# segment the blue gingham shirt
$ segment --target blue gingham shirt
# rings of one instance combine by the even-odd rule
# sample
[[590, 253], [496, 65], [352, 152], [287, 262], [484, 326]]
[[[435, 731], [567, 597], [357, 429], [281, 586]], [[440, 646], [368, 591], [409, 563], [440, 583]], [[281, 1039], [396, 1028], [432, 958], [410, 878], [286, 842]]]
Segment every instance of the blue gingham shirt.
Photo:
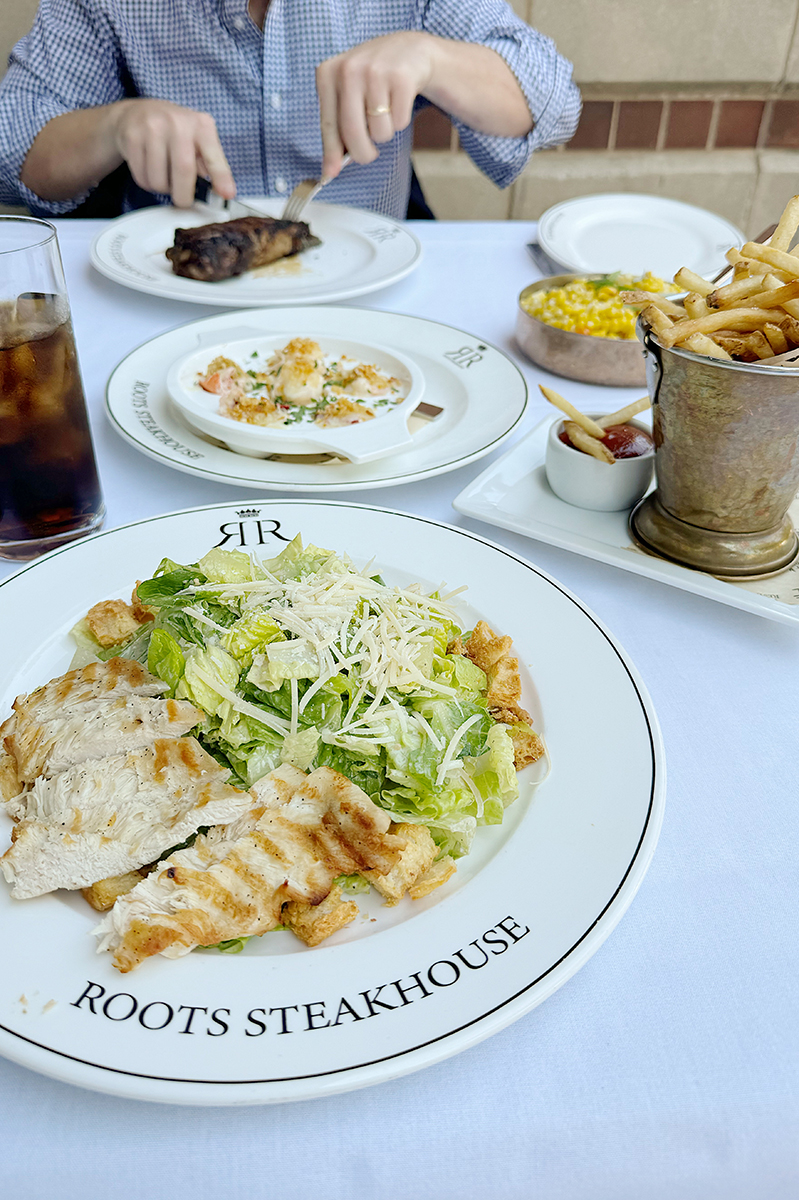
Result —
[[[0, 89], [0, 202], [27, 205], [35, 215], [55, 215], [73, 210], [89, 193], [65, 202], [44, 201], [19, 182], [20, 169], [35, 137], [47, 122], [65, 112], [103, 105], [133, 96], [159, 98], [213, 115], [240, 195], [286, 195], [300, 179], [320, 175], [322, 148], [314, 70], [319, 63], [369, 39], [397, 31], [414, 30], [491, 47], [506, 61], [521, 85], [536, 124], [525, 138], [485, 136], [456, 121], [461, 144], [479, 168], [501, 188], [511, 184], [536, 149], [557, 145], [573, 135], [580, 112], [579, 92], [571, 79], [571, 67], [551, 41], [522, 22], [504, 0], [271, 0], [262, 33], [247, 15], [247, 0], [42, 0], [31, 33], [16, 45]], [[396, 217], [404, 216], [410, 185], [411, 127], [383, 146], [375, 163], [347, 169], [326, 188], [325, 201], [369, 208]]]

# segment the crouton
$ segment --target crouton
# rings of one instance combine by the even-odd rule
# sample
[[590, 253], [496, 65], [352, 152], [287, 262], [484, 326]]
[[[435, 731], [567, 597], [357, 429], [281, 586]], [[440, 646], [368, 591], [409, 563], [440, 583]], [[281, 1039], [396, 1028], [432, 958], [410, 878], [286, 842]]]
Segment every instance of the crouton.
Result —
[[125, 641], [139, 628], [141, 623], [135, 618], [132, 608], [122, 600], [110, 600], [98, 603], [89, 609], [86, 618], [87, 625], [98, 642], [105, 648], [117, 645]]
[[290, 901], [282, 907], [281, 922], [310, 947], [314, 947], [337, 931], [353, 921], [359, 912], [357, 904], [343, 899], [340, 887], [335, 883], [329, 893], [317, 906], [303, 901]]
[[98, 881], [89, 887], [81, 889], [82, 894], [91, 907], [98, 911], [103, 912], [112, 908], [118, 897], [128, 893], [145, 878], [148, 872], [145, 868], [110, 877]]
[[455, 873], [457, 869], [455, 861], [449, 856], [445, 856], [433, 862], [432, 866], [409, 887], [408, 891], [411, 899], [421, 899], [448, 881]]
[[387, 874], [381, 874], [374, 870], [365, 870], [361, 872], [386, 899], [387, 905], [394, 905], [404, 896], [409, 887], [415, 883], [431, 866], [438, 852], [436, 845], [426, 827], [408, 823], [392, 824], [389, 831], [402, 846], [398, 861]]
[[511, 648], [512, 642], [510, 636], [498, 636], [482, 619], [476, 625], [466, 645], [466, 654], [486, 675], [490, 675], [492, 667], [508, 654]]
[[137, 580], [131, 595], [131, 600], [130, 605], [133, 618], [141, 624], [154, 620], [155, 614], [155, 610], [148, 606], [141, 603], [139, 599], [137, 590], [141, 580]]

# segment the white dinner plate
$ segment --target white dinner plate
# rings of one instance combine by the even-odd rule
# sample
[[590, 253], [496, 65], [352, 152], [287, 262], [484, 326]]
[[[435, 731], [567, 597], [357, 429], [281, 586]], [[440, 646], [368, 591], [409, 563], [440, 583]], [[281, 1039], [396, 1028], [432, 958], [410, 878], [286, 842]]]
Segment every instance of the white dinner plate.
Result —
[[[353, 298], [387, 286], [405, 277], [421, 262], [421, 244], [407, 226], [391, 218], [365, 210], [311, 202], [302, 216], [322, 245], [237, 277], [212, 284], [175, 275], [164, 253], [172, 244], [176, 227], [189, 228], [219, 221], [220, 211], [198, 202], [192, 210], [179, 210], [169, 206], [155, 206], [128, 213], [111, 221], [92, 243], [90, 254], [92, 265], [111, 280], [136, 290], [175, 300], [233, 308], [313, 304]], [[267, 216], [278, 217], [285, 201], [265, 198], [247, 198], [246, 203]]]
[[[799, 598], [799, 561], [780, 575], [769, 579], [731, 583], [638, 550], [628, 530], [629, 511], [599, 512], [576, 507], [556, 497], [547, 480], [545, 466], [547, 437], [553, 418], [547, 417], [466, 487], [453, 501], [453, 507], [464, 515], [533, 538], [740, 609], [787, 624], [799, 624], [799, 603], [787, 603], [784, 597]], [[799, 523], [799, 496], [791, 511], [795, 523]]]
[[[461, 330], [420, 318], [366, 309], [322, 306], [284, 310], [249, 310], [199, 320], [160, 335], [133, 351], [116, 367], [108, 383], [106, 409], [115, 428], [127, 440], [149, 456], [176, 469], [216, 481], [271, 490], [321, 493], [393, 486], [442, 474], [483, 457], [508, 437], [524, 415], [528, 389], [521, 371], [504, 352]], [[239, 454], [192, 431], [171, 400], [165, 383], [171, 366], [183, 356], [221, 341], [277, 333], [288, 338], [306, 333], [362, 340], [395, 349], [411, 358], [424, 375], [424, 402], [444, 410], [415, 433], [410, 448], [367, 463], [260, 459]]]
[[[665, 778], [660, 736], [650, 699], [622, 649], [581, 602], [535, 566], [469, 532], [407, 514], [344, 503], [284, 499], [211, 506], [131, 524], [53, 552], [0, 584], [0, 621], [15, 634], [7, 642], [0, 710], [5, 714], [14, 696], [64, 671], [72, 657], [67, 630], [99, 598], [123, 596], [166, 555], [190, 563], [216, 543], [272, 556], [298, 532], [310, 543], [347, 551], [359, 567], [370, 561], [388, 582], [469, 587], [456, 603], [466, 629], [481, 617], [513, 638], [522, 669], [523, 702], [546, 739], [553, 769], [545, 784], [535, 789], [537, 765], [520, 774], [520, 798], [507, 810], [504, 825], [480, 828], [471, 854], [448, 883], [421, 901], [405, 900], [393, 908], [359, 896], [363, 917], [312, 951], [286, 932], [254, 939], [236, 956], [201, 950], [178, 960], [152, 959], [125, 976], [95, 951], [91, 931], [98, 918], [77, 893], [61, 892], [21, 902], [0, 885], [0, 919], [4, 933], [0, 1002], [0, 1053], [38, 1072], [89, 1088], [135, 1098], [191, 1104], [248, 1104], [323, 1096], [396, 1078], [466, 1049], [518, 1019], [560, 987], [598, 949], [630, 904], [654, 852], [663, 813]], [[618, 770], [619, 744], [624, 743], [624, 772]]]
[[725, 254], [732, 246], [740, 247], [746, 239], [740, 230], [722, 217], [698, 207], [656, 196], [620, 193], [580, 197], [560, 203], [545, 212], [538, 222], [538, 240], [545, 252], [568, 270], [585, 274], [623, 272], [638, 275], [650, 271], [670, 280], [683, 265], [708, 277], [725, 265]]

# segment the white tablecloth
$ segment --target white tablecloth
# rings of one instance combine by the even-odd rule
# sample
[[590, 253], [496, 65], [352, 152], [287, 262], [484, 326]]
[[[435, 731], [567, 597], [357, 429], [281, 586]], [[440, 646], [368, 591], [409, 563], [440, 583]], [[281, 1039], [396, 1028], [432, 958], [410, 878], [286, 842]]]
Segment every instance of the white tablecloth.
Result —
[[[366, 1091], [295, 1105], [243, 1109], [163, 1107], [87, 1093], [0, 1060], [0, 1194], [25, 1200], [124, 1200], [165, 1194], [176, 1200], [246, 1197], [407, 1200], [477, 1200], [780, 1200], [799, 1195], [799, 1045], [796, 848], [799, 843], [799, 639], [795, 630], [458, 516], [450, 501], [487, 464], [487, 460], [433, 480], [351, 497], [468, 526], [533, 560], [578, 594], [616, 634], [642, 674], [657, 708], [666, 744], [669, 778], [666, 820], [652, 866], [632, 907], [606, 944], [570, 982], [531, 1014], [480, 1046], [430, 1069]], [[113, 366], [129, 350], [159, 332], [215, 311], [137, 295], [101, 278], [89, 267], [87, 249], [100, 222], [61, 221], [59, 229], [108, 512], [107, 526], [197, 504], [253, 497], [164, 468], [121, 441], [102, 414], [104, 384]], [[531, 384], [545, 376], [517, 356], [512, 341], [517, 293], [536, 276], [525, 250], [529, 224], [418, 223], [426, 259], [411, 278], [358, 303], [443, 320], [502, 346], [520, 362]], [[570, 384], [568, 393], [589, 410], [633, 394]], [[538, 421], [547, 407], [535, 390], [521, 433]]]

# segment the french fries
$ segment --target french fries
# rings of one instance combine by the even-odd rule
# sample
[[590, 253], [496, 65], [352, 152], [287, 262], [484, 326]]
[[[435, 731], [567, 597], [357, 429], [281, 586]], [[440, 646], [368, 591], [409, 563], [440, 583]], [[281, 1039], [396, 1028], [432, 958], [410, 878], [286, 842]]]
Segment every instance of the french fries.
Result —
[[683, 341], [693, 333], [704, 333], [709, 334], [722, 329], [740, 329], [744, 331], [750, 331], [768, 322], [778, 323], [782, 314], [776, 309], [744, 308], [735, 308], [712, 312], [708, 316], [693, 320], [688, 319], [672, 324], [668, 330], [657, 336], [662, 344], [668, 348]]
[[731, 333], [721, 333], [717, 335], [718, 344], [731, 355], [743, 361], [752, 361], [773, 356], [773, 352], [767, 339], [761, 331]]
[[564, 429], [573, 447], [611, 466], [617, 461], [610, 449], [600, 439], [605, 436], [605, 431], [612, 426], [623, 424], [650, 406], [650, 400], [648, 396], [631, 403], [616, 411], [602, 417], [595, 421], [582, 413], [561, 395], [546, 387], [539, 385], [540, 390], [547, 400], [571, 418], [564, 421]]
[[750, 242], [745, 244], [742, 251], [744, 255], [761, 262], [765, 263], [791, 277], [799, 277], [799, 259], [784, 251], [773, 249], [769, 246], [765, 246]]
[[[799, 346], [799, 245], [794, 253], [790, 252], [799, 230], [799, 198], [798, 194], [787, 203], [768, 245], [748, 241], [740, 250], [733, 248], [724, 256], [734, 269], [732, 282], [716, 287], [688, 268], [682, 267], [674, 277], [674, 284], [686, 292], [681, 308], [672, 301], [666, 307], [661, 298], [649, 297], [640, 317], [665, 348], [682, 347], [694, 353], [721, 360], [737, 359], [746, 362], [768, 360]], [[634, 293], [636, 303], [644, 303], [644, 293]]]
[[639, 290], [621, 291], [619, 295], [623, 303], [629, 305], [651, 304], [658, 308], [667, 315], [678, 319], [682, 317], [683, 311], [679, 306], [667, 298], [660, 295]]
[[772, 249], [783, 251], [789, 251], [799, 225], [799, 196], [794, 196], [787, 204], [769, 243]]
[[689, 293], [684, 300], [684, 309], [688, 316], [694, 319], [707, 315], [710, 311], [709, 302], [697, 293]]
[[731, 360], [732, 356], [720, 343], [720, 335], [715, 341], [703, 333], [695, 333], [684, 340], [683, 345], [695, 353], [721, 359]]
[[651, 404], [650, 398], [646, 396], [612, 413], [599, 418], [596, 423], [604, 430], [614, 425], [623, 424], [633, 417], [649, 408]]
[[598, 439], [586, 433], [582, 425], [567, 419], [564, 423], [564, 428], [573, 446], [587, 454], [611, 465], [616, 461], [610, 450]]
[[764, 275], [752, 276], [748, 275], [732, 283], [716, 289], [707, 296], [706, 303], [709, 308], [717, 309], [730, 305], [767, 287]]
[[783, 331], [777, 326], [770, 323], [766, 323], [763, 328], [763, 333], [770, 345], [774, 355], [785, 353], [789, 348], [787, 339]]
[[545, 386], [539, 385], [540, 391], [548, 401], [567, 415], [571, 421], [580, 427], [583, 431], [594, 439], [601, 439], [604, 435], [604, 429], [597, 423], [582, 413], [560, 394]]
[[642, 311], [642, 316], [644, 320], [655, 332], [659, 338], [666, 335], [671, 330], [673, 323], [660, 309], [650, 305]]
[[707, 296], [713, 289], [713, 285], [694, 272], [686, 268], [681, 268], [674, 277], [675, 284], [683, 291], [697, 293], [703, 297]]

